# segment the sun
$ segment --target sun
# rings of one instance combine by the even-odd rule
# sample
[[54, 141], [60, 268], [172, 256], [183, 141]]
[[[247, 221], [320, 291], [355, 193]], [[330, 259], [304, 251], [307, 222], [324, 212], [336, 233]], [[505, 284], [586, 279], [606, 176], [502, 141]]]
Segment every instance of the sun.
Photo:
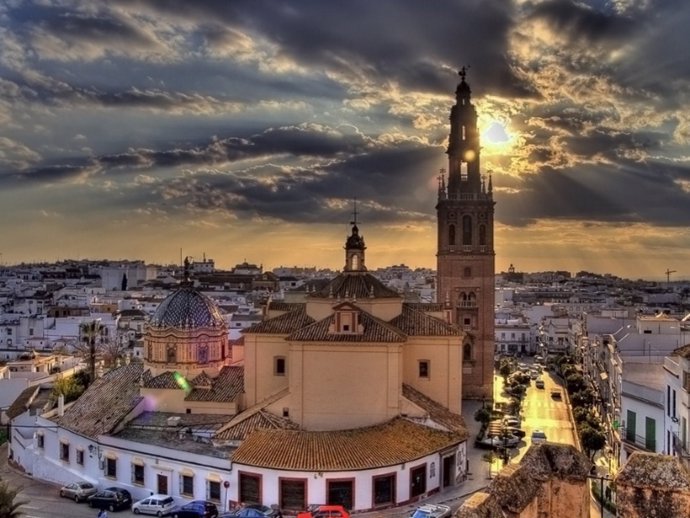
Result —
[[515, 144], [516, 136], [510, 132], [506, 124], [495, 120], [491, 120], [485, 125], [481, 131], [481, 136], [482, 150], [490, 155], [496, 154], [499, 155], [509, 152]]

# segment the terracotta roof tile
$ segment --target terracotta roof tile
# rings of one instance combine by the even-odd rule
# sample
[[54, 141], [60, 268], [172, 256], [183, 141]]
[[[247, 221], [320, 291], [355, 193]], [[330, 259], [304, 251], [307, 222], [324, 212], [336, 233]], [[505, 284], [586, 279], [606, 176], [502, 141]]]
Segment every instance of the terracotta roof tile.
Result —
[[193, 388], [189, 394], [185, 397], [185, 400], [192, 401], [234, 402], [244, 391], [244, 368], [240, 366], [227, 366], [222, 368], [218, 376], [212, 380], [212, 384], [211, 388]]
[[430, 419], [447, 429], [460, 435], [465, 439], [469, 436], [464, 420], [462, 416], [451, 411], [447, 408], [407, 384], [403, 384], [402, 391], [404, 397], [416, 404], [428, 413]]
[[253, 325], [249, 328], [243, 331], [243, 333], [288, 334], [314, 322], [314, 320], [306, 314], [304, 305], [300, 305], [300, 307], [290, 312], [261, 322]]
[[240, 441], [244, 440], [251, 434], [258, 430], [265, 429], [299, 430], [299, 426], [288, 419], [274, 415], [262, 409], [261, 411], [254, 413], [247, 418], [215, 435], [213, 440], [226, 441]]
[[85, 436], [94, 438], [100, 434], [110, 433], [143, 398], [139, 394], [139, 382], [143, 372], [143, 366], [139, 363], [133, 363], [110, 371], [93, 383], [76, 402], [66, 409], [63, 417], [56, 417], [55, 421], [63, 427]]
[[402, 313], [390, 321], [391, 324], [397, 327], [410, 336], [458, 336], [462, 334], [460, 330], [455, 326], [444, 321], [429, 315], [413, 306], [408, 304], [403, 304]]
[[302, 303], [275, 301], [270, 301], [268, 308], [269, 311], [276, 311], [289, 312], [300, 309], [305, 305]]
[[436, 313], [444, 311], [444, 304], [442, 303], [410, 302], [405, 304], [417, 310], [427, 312], [434, 312]]
[[316, 293], [312, 293], [308, 296], [315, 298], [341, 298], [345, 299], [352, 298], [401, 298], [400, 294], [384, 285], [381, 281], [368, 272], [345, 272], [340, 274], [332, 280], [323, 288]]
[[371, 427], [343, 431], [315, 432], [283, 430], [258, 430], [248, 436], [232, 456], [233, 463], [276, 469], [307, 471], [334, 471], [367, 469], [394, 465], [412, 461], [461, 442], [465, 439], [459, 434], [437, 430], [401, 418], [397, 418], [383, 424]]
[[288, 336], [287, 340], [300, 341], [354, 342], [403, 342], [407, 340], [405, 334], [395, 327], [365, 312], [360, 310], [359, 317], [359, 322], [363, 327], [362, 333], [336, 333], [331, 330], [335, 322], [335, 315], [331, 315], [320, 321], [296, 331]]
[[24, 389], [10, 406], [7, 411], [6, 414], [9, 419], [12, 419], [22, 414], [28, 410], [33, 399], [36, 395], [40, 388], [40, 384], [39, 385], [31, 386]]
[[182, 389], [175, 377], [175, 373], [172, 371], [167, 371], [160, 374], [145, 381], [144, 386], [145, 388], [160, 389]]

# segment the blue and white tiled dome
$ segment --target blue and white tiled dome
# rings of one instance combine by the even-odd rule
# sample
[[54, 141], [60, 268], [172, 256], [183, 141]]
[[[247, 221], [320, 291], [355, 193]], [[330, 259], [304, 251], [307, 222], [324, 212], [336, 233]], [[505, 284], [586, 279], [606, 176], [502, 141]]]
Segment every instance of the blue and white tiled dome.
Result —
[[160, 328], [169, 327], [186, 328], [190, 329], [223, 327], [225, 323], [222, 314], [214, 301], [190, 286], [183, 286], [168, 296], [158, 307], [150, 322], [150, 326]]

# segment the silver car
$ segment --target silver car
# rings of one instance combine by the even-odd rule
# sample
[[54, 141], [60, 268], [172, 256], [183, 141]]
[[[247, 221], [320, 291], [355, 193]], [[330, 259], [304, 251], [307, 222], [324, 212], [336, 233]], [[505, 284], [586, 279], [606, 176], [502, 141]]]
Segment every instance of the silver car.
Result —
[[172, 497], [162, 494], [154, 494], [137, 502], [132, 505], [132, 510], [134, 514], [149, 514], [161, 517], [170, 514], [175, 507], [175, 503]]
[[449, 506], [441, 504], [426, 504], [417, 508], [411, 516], [411, 518], [447, 518], [451, 516], [451, 509]]
[[76, 482], [64, 486], [60, 489], [59, 493], [61, 497], [70, 498], [77, 502], [86, 501], [88, 497], [94, 494], [99, 490], [92, 484], [87, 482]]

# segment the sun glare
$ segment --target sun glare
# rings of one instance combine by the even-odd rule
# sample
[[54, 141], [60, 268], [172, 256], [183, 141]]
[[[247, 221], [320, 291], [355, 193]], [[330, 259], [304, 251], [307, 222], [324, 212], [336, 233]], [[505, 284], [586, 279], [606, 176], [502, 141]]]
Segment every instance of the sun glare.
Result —
[[515, 145], [516, 135], [510, 134], [505, 124], [495, 120], [491, 120], [481, 131], [481, 140], [482, 150], [490, 155], [495, 154], [505, 154]]

